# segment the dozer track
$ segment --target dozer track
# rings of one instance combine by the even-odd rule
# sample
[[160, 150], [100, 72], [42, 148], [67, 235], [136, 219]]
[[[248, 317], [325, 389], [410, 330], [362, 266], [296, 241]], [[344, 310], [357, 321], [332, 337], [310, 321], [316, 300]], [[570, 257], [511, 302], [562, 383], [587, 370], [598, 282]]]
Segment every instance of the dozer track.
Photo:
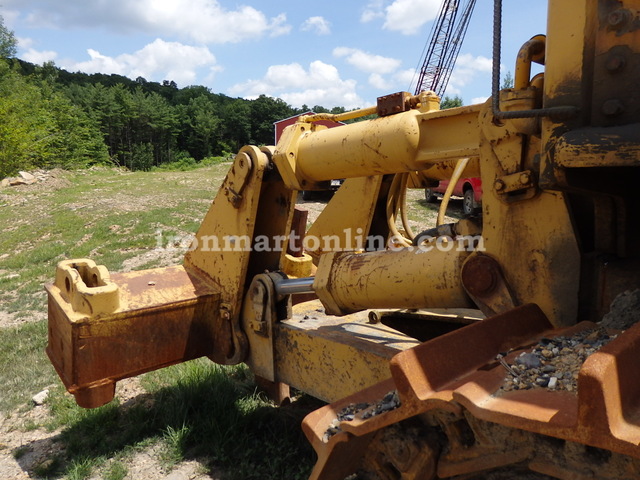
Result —
[[[554, 329], [536, 305], [527, 305], [454, 331], [397, 354], [391, 362], [392, 378], [311, 413], [304, 421], [304, 431], [318, 453], [319, 460], [311, 478], [341, 480], [353, 474], [362, 479], [398, 480], [531, 478], [590, 479], [640, 479], [640, 416], [635, 401], [640, 393], [640, 383], [634, 373], [640, 353], [640, 325], [635, 325], [619, 336], [612, 330], [610, 341], [589, 356], [579, 369], [576, 391], [545, 388], [523, 381], [519, 390], [508, 389], [518, 358], [528, 354], [540, 341], [544, 344], [554, 338], [570, 338], [584, 332], [597, 332], [599, 327], [586, 321], [569, 328]], [[389, 402], [390, 392], [397, 392], [398, 402]]]
[[[276, 147], [245, 146], [239, 151], [181, 266], [115, 275], [88, 259], [63, 261], [49, 290], [49, 355], [67, 388], [83, 406], [94, 407], [109, 402], [119, 379], [201, 356], [223, 364], [247, 363], [259, 380], [283, 398], [289, 385], [330, 403], [307, 416], [302, 427], [319, 457], [311, 478], [333, 480], [357, 477], [394, 480], [542, 478], [624, 480], [640, 479], [640, 325], [601, 322], [615, 298], [637, 290], [640, 283], [640, 49], [640, 0], [549, 0], [547, 33], [525, 41], [517, 55], [513, 88], [499, 90], [500, 66], [501, 0], [494, 0], [493, 92], [486, 103], [443, 110], [433, 91], [413, 95], [402, 92], [379, 98], [377, 107], [328, 116], [337, 121], [378, 113], [377, 118], [328, 129], [316, 123], [328, 114], [304, 116], [285, 130]], [[412, 235], [405, 208], [406, 188], [424, 188], [447, 178], [452, 186], [462, 175], [480, 177], [483, 185], [482, 214]], [[294, 217], [298, 191], [323, 189], [332, 179], [346, 179], [311, 227]], [[443, 308], [480, 310], [485, 318], [437, 328], [418, 311]], [[283, 240], [315, 239], [298, 256], [282, 248]], [[375, 312], [398, 311], [409, 316], [378, 324]], [[543, 66], [544, 72], [531, 77], [533, 63]], [[438, 216], [445, 217], [447, 193]]]

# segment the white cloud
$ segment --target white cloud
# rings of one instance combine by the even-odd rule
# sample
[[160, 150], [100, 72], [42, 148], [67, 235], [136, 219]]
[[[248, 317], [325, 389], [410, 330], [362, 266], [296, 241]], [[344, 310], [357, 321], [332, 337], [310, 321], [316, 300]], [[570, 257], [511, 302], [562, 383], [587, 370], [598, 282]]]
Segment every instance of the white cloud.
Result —
[[383, 0], [371, 0], [366, 6], [363, 11], [361, 15], [360, 22], [366, 23], [374, 20], [377, 18], [384, 18], [384, 4]]
[[392, 83], [387, 80], [381, 75], [377, 73], [372, 73], [368, 78], [369, 84], [378, 89], [383, 90], [390, 90], [392, 87]]
[[35, 43], [33, 39], [31, 38], [25, 37], [21, 37], [17, 36], [16, 39], [19, 47], [25, 49], [33, 47], [34, 43]]
[[314, 16], [307, 19], [301, 26], [301, 30], [306, 31], [311, 31], [319, 35], [328, 35], [331, 33], [330, 22], [323, 17], [319, 16]]
[[91, 60], [62, 66], [66, 69], [72, 71], [81, 71], [87, 73], [111, 73], [123, 75], [133, 79], [141, 76], [149, 80], [172, 80], [182, 86], [191, 84], [196, 81], [198, 68], [208, 67], [212, 71], [218, 69], [214, 55], [205, 47], [197, 47], [185, 45], [175, 42], [166, 42], [159, 38], [133, 54], [123, 54], [116, 57], [110, 57], [92, 49], [87, 50]]
[[372, 21], [379, 18], [384, 18], [383, 28], [392, 31], [398, 31], [406, 35], [416, 34], [420, 28], [426, 23], [436, 18], [441, 6], [441, 0], [395, 0], [385, 7], [385, 0], [372, 0], [366, 6], [361, 15], [360, 21], [364, 23]]
[[483, 56], [474, 56], [470, 54], [459, 54], [455, 67], [451, 75], [448, 87], [446, 91], [449, 95], [462, 94], [462, 88], [469, 84], [479, 75], [484, 75], [489, 74], [492, 70], [492, 60]]
[[487, 96], [483, 96], [485, 97], [475, 97], [471, 99], [471, 104], [482, 104], [486, 102], [489, 97]]
[[280, 98], [296, 108], [304, 104], [311, 107], [319, 105], [329, 108], [336, 106], [343, 106], [348, 109], [362, 107], [365, 103], [356, 92], [356, 80], [343, 80], [335, 66], [317, 60], [310, 63], [308, 70], [299, 64], [275, 65], [268, 68], [264, 78], [257, 80], [253, 80], [240, 84], [235, 85], [228, 91], [232, 95], [237, 95], [247, 98], [256, 98], [262, 94]]
[[414, 87], [413, 83], [417, 82], [417, 74], [415, 69], [404, 69], [396, 72], [393, 76], [394, 80], [396, 84], [401, 85], [401, 88], [406, 90]]
[[49, 61], [54, 61], [57, 57], [57, 52], [53, 51], [38, 51], [33, 48], [28, 48], [27, 50], [21, 53], [20, 58], [28, 62], [35, 64], [41, 65]]
[[[5, 26], [10, 29], [13, 29], [17, 19], [19, 16], [19, 10], [10, 10], [6, 9], [7, 5], [3, 2], [2, 6], [3, 8], [1, 15], [4, 21]], [[20, 3], [16, 3], [16, 6], [20, 7]]]
[[33, 47], [38, 43], [34, 39], [27, 37], [17, 37], [16, 38], [19, 51], [19, 57], [28, 62], [41, 65], [46, 62], [55, 60], [58, 56], [57, 52], [49, 50], [37, 50]]
[[268, 24], [269, 36], [274, 37], [285, 35], [291, 33], [291, 25], [286, 23], [287, 19], [286, 14], [282, 13], [277, 16], [272, 18]]
[[27, 20], [31, 26], [43, 26], [51, 28], [84, 28], [105, 27], [115, 31], [129, 33], [133, 32], [165, 37], [171, 35], [207, 44], [233, 43], [265, 36], [276, 36], [288, 33], [292, 29], [286, 22], [286, 15], [282, 14], [269, 18], [262, 12], [250, 6], [242, 5], [233, 10], [224, 8], [218, 0], [75, 0], [53, 3], [42, 0], [22, 0], [21, 9], [28, 12]]
[[400, 66], [401, 61], [396, 59], [368, 53], [358, 49], [346, 47], [336, 47], [333, 51], [333, 55], [337, 57], [346, 57], [346, 61], [360, 70], [369, 73], [387, 74], [395, 71]]
[[403, 34], [410, 35], [417, 33], [421, 26], [437, 17], [440, 8], [441, 0], [395, 0], [392, 4], [385, 8], [386, 15], [383, 27], [388, 30], [399, 31]]

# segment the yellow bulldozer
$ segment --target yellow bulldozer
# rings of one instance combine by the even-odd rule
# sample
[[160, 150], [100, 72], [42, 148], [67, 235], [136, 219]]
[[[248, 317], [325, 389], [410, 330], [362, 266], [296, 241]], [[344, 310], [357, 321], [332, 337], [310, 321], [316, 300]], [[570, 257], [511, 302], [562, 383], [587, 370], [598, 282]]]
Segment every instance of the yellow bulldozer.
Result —
[[[524, 41], [515, 61], [514, 88], [500, 90], [501, 0], [495, 0], [493, 96], [486, 103], [439, 111], [439, 98], [430, 92], [394, 94], [379, 98], [376, 107], [331, 117], [334, 121], [374, 113], [378, 117], [328, 130], [316, 123], [322, 116], [310, 115], [289, 126], [276, 146], [245, 146], [239, 151], [181, 266], [115, 274], [85, 258], [60, 262], [53, 284], [47, 285], [49, 304], [49, 357], [68, 390], [82, 407], [97, 407], [112, 400], [117, 380], [205, 355], [218, 364], [246, 363], [276, 400], [287, 397], [289, 385], [329, 403], [305, 418], [302, 428], [318, 455], [312, 479], [497, 479], [501, 478], [640, 479], [640, 327], [637, 323], [640, 274], [640, 126], [640, 0], [549, 0], [547, 32]], [[461, 176], [481, 176], [484, 191], [482, 213], [447, 225], [440, 214], [438, 225], [424, 232], [412, 232], [402, 208], [407, 188], [423, 188], [446, 178], [453, 186]], [[310, 228], [295, 211], [298, 191], [319, 189], [334, 178], [346, 179]], [[532, 75], [532, 63], [543, 65], [543, 73]]]

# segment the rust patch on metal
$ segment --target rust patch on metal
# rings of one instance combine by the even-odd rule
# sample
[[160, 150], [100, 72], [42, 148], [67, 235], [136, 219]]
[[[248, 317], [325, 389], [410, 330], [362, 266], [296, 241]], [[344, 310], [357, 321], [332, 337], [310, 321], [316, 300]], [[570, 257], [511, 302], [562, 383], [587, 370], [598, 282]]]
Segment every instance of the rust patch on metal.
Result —
[[408, 100], [411, 98], [411, 94], [407, 92], [397, 92], [397, 93], [379, 97], [377, 100], [377, 109], [378, 115], [382, 117], [403, 112], [409, 110], [411, 107]]
[[97, 407], [112, 400], [116, 381], [169, 365], [204, 356], [214, 355], [217, 336], [215, 325], [219, 302], [219, 294], [188, 274], [181, 266], [114, 275], [120, 294], [120, 308], [113, 313], [98, 315], [78, 315], [63, 298], [55, 285], [47, 285], [49, 312], [49, 338], [47, 354], [67, 389], [74, 394], [79, 405], [89, 408]]
[[[527, 305], [449, 333], [396, 355], [391, 362], [392, 380], [384, 382], [313, 412], [304, 421], [303, 428], [317, 452], [319, 459], [312, 478], [337, 478], [335, 460], [339, 458], [349, 464], [339, 466], [340, 473], [356, 471], [359, 458], [344, 460], [352, 440], [358, 438], [358, 449], [367, 449], [375, 432], [415, 416], [440, 409], [459, 416], [465, 411], [469, 412], [468, 421], [488, 422], [519, 431], [524, 430], [532, 433], [608, 451], [610, 455], [624, 455], [640, 460], [640, 382], [635, 372], [640, 351], [640, 324], [636, 324], [587, 358], [579, 373], [577, 396], [572, 392], [537, 389], [500, 392], [505, 373], [504, 367], [494, 359], [503, 352], [513, 356], [536, 343], [543, 337], [567, 335], [593, 324], [577, 325], [568, 329], [552, 329], [551, 325], [536, 305]], [[339, 411], [352, 403], [368, 402], [396, 387], [402, 400], [399, 408], [372, 418], [341, 422], [339, 433], [326, 440], [322, 440], [327, 427]], [[441, 472], [445, 477], [462, 473], [464, 467], [454, 462]], [[490, 460], [497, 462], [513, 463], [513, 457]], [[532, 460], [532, 467], [540, 471], [541, 462]], [[561, 466], [549, 466], [551, 470], [560, 472]], [[451, 462], [457, 458], [447, 457]]]
[[492, 293], [497, 286], [501, 273], [496, 261], [487, 256], [483, 255], [469, 260], [464, 266], [461, 273], [464, 286], [469, 292], [475, 296], [483, 296]]
[[308, 214], [308, 210], [298, 206], [295, 206], [293, 214], [291, 229], [292, 236], [287, 247], [287, 253], [296, 257], [302, 257], [304, 253], [303, 244], [307, 224]]

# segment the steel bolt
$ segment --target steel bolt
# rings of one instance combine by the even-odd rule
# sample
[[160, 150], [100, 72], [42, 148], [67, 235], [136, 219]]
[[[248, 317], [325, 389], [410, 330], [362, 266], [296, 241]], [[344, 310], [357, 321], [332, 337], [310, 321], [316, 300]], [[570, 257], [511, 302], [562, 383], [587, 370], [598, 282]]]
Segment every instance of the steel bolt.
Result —
[[499, 284], [500, 274], [499, 267], [495, 260], [482, 254], [468, 260], [464, 265], [461, 274], [463, 284], [465, 288], [472, 295], [480, 297], [484, 297], [493, 293]]
[[610, 26], [617, 30], [621, 29], [630, 19], [630, 12], [626, 9], [617, 9], [609, 14], [608, 18], [608, 22]]
[[506, 186], [503, 180], [502, 180], [499, 179], [494, 182], [494, 187], [496, 191], [503, 191]]
[[605, 67], [609, 72], [614, 73], [619, 71], [623, 69], [626, 65], [626, 59], [624, 56], [617, 54], [613, 54], [606, 60]]
[[494, 291], [497, 284], [497, 278], [494, 271], [488, 269], [484, 270], [480, 270], [476, 272], [476, 277], [473, 284], [469, 288], [471, 292], [475, 295], [480, 296], [487, 295]]
[[625, 109], [624, 104], [620, 100], [616, 99], [612, 99], [605, 101], [602, 105], [602, 113], [606, 116], [615, 116], [623, 113]]
[[530, 174], [525, 172], [520, 175], [519, 180], [522, 185], [526, 185], [530, 183]]

